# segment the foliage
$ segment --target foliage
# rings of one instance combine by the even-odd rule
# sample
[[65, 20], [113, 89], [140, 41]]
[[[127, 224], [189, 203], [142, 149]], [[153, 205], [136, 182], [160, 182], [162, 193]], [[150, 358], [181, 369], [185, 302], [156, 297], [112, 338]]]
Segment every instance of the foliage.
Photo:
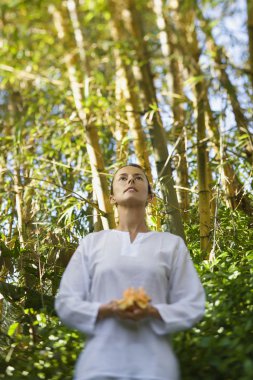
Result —
[[73, 376], [73, 369], [77, 356], [83, 345], [83, 338], [76, 332], [70, 331], [59, 323], [58, 318], [50, 316], [42, 311], [38, 313], [31, 309], [23, 309], [24, 313], [19, 323], [13, 323], [9, 328], [8, 335], [2, 333], [1, 344], [2, 350], [0, 360], [0, 378], [4, 379], [9, 378], [14, 380], [27, 379], [38, 379], [63, 380], [61, 379], [71, 380]]
[[[139, 70], [147, 61], [139, 62], [135, 36], [129, 31], [128, 12], [123, 12], [127, 38], [114, 41], [112, 30], [112, 16], [108, 9], [108, 2], [103, 0], [69, 1], [76, 6], [80, 29], [77, 35], [66, 5], [68, 1], [54, 0], [2, 0], [0, 12], [1, 17], [0, 111], [1, 123], [0, 140], [0, 295], [1, 340], [0, 345], [0, 379], [71, 379], [75, 361], [82, 347], [84, 338], [76, 332], [63, 327], [54, 313], [53, 302], [63, 272], [80, 238], [93, 230], [94, 204], [91, 159], [87, 151], [87, 127], [96, 128], [101, 152], [100, 162], [96, 163], [108, 180], [117, 164], [126, 160], [136, 161], [133, 143], [137, 135], [130, 126], [129, 105], [125, 98], [126, 81], [119, 69], [115, 52], [120, 52], [124, 63], [134, 68], [132, 88], [136, 91], [137, 101], [130, 113], [138, 117], [145, 136], [152, 167], [157, 153], [153, 152], [150, 138], [154, 116], [160, 111], [176, 178], [181, 156], [177, 153], [177, 121], [172, 118], [175, 98], [185, 112], [184, 119], [188, 182], [191, 206], [185, 211], [187, 215], [185, 228], [189, 247], [205, 287], [207, 296], [207, 310], [205, 318], [194, 329], [175, 335], [175, 348], [181, 361], [183, 380], [200, 379], [251, 380], [253, 371], [252, 275], [251, 218], [228, 208], [230, 194], [212, 189], [213, 199], [219, 201], [217, 221], [212, 232], [214, 259], [210, 263], [199, 250], [197, 155], [195, 92], [196, 84], [204, 82], [208, 89], [212, 118], [207, 110], [211, 130], [216, 125], [219, 136], [207, 135], [213, 185], [223, 181], [228, 184], [229, 178], [222, 178], [221, 169], [229, 164], [230, 180], [233, 186], [239, 181], [236, 191], [239, 201], [236, 206], [248, 212], [253, 206], [241, 207], [251, 186], [252, 174], [252, 148], [249, 131], [252, 126], [252, 91], [246, 31], [246, 12], [240, 1], [222, 0], [180, 1], [179, 13], [169, 4], [164, 6], [164, 14], [171, 15], [174, 21], [186, 14], [185, 20], [191, 19], [193, 10], [197, 10], [195, 22], [199, 47], [201, 73], [196, 72], [191, 49], [183, 38], [195, 25], [188, 25], [189, 29], [177, 30], [173, 25], [173, 55], [166, 58], [161, 49], [160, 32], [152, 3], [143, 0], [135, 2], [143, 20], [145, 34], [141, 45], [150, 52], [150, 62], [158, 103], [145, 104]], [[170, 204], [159, 198], [149, 217], [150, 228], [166, 230], [171, 214]], [[180, 95], [168, 84], [170, 60], [178, 60], [183, 91]], [[75, 85], [82, 95], [81, 106], [89, 123], [85, 125], [79, 117], [70, 72], [75, 72]], [[221, 68], [232, 78], [227, 89], [220, 77]], [[59, 14], [62, 15], [65, 38], [59, 37]], [[235, 109], [242, 108], [239, 123], [232, 105], [237, 100]], [[222, 52], [222, 65], [214, 61], [218, 50]], [[73, 67], [66, 67], [70, 55]], [[159, 193], [159, 181], [155, 178], [156, 189]], [[84, 58], [80, 45], [84, 41]], [[215, 44], [210, 45], [212, 35]], [[126, 2], [116, 2], [123, 6]]]
[[[182, 370], [182, 379], [187, 380], [193, 379], [220, 380], [251, 380], [253, 371], [253, 323], [252, 319], [253, 303], [253, 254], [252, 245], [253, 231], [249, 229], [249, 219], [242, 214], [236, 212], [232, 213], [224, 208], [219, 211], [219, 224], [215, 251], [216, 257], [210, 264], [207, 260], [202, 261], [200, 253], [196, 251], [195, 242], [189, 238], [189, 246], [194, 256], [206, 293], [207, 302], [206, 307], [206, 314], [203, 320], [192, 330], [180, 333], [175, 338], [175, 349], [180, 359]], [[195, 227], [189, 226], [188, 237]]]
[[[174, 336], [175, 349], [180, 360], [184, 380], [218, 379], [227, 380], [251, 380], [253, 365], [252, 361], [253, 349], [253, 327], [252, 316], [253, 294], [253, 278], [252, 274], [253, 252], [251, 245], [253, 232], [249, 228], [249, 218], [238, 212], [233, 212], [222, 206], [219, 211], [215, 253], [216, 257], [211, 263], [203, 259], [203, 254], [199, 251], [196, 239], [197, 224], [190, 223], [186, 226], [188, 239], [188, 245], [206, 291], [207, 301], [206, 314], [203, 320], [193, 329], [180, 333]], [[83, 337], [76, 332], [68, 329], [61, 324], [58, 319], [46, 310], [25, 309], [19, 304], [16, 317], [12, 317], [12, 322], [3, 328], [1, 338], [1, 372], [5, 374], [0, 378], [25, 379], [48, 379], [52, 380], [71, 379], [74, 364], [83, 345]], [[8, 307], [9, 316], [11, 308], [15, 308], [15, 303]], [[194, 211], [192, 217], [194, 219]]]

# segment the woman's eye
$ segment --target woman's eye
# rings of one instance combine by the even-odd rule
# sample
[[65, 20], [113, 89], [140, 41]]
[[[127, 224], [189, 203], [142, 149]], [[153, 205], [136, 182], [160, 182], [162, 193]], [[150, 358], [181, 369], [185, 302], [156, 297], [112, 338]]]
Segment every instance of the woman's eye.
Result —
[[120, 177], [120, 180], [125, 180], [127, 178], [125, 177]]

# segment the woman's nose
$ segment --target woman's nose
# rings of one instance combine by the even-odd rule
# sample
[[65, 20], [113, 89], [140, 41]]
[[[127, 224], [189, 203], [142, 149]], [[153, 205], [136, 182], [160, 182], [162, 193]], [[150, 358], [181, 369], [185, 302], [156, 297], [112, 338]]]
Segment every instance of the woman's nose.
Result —
[[133, 180], [134, 182], [134, 178], [132, 177], [130, 177], [128, 181], [130, 184]]

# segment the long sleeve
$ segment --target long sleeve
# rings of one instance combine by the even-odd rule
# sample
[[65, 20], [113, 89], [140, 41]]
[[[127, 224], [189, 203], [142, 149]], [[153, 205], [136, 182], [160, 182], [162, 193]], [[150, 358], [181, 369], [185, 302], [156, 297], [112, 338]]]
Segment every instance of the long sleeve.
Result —
[[192, 327], [196, 323], [203, 317], [205, 310], [205, 293], [188, 251], [182, 239], [180, 239], [173, 266], [172, 266], [168, 292], [168, 304], [154, 304], [161, 316], [162, 320], [151, 320], [152, 329], [159, 335], [163, 335], [172, 333]]
[[98, 302], [89, 302], [89, 291], [90, 279], [88, 267], [88, 258], [86, 250], [86, 238], [84, 238], [73, 255], [62, 277], [58, 293], [55, 302], [55, 308], [58, 315], [63, 322], [70, 327], [75, 328], [84, 333], [90, 335], [94, 334], [95, 325], [99, 307], [101, 304]]

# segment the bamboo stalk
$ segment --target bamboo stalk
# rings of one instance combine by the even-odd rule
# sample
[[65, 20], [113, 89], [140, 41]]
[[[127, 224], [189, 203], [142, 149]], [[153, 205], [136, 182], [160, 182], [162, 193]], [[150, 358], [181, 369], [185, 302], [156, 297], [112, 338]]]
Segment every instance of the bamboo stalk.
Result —
[[[191, 46], [192, 38], [189, 42], [188, 38], [190, 37], [184, 30], [186, 22], [184, 20], [180, 23], [184, 25], [177, 24], [177, 29], [173, 31], [180, 37], [178, 42], [177, 47], [184, 58], [184, 64], [192, 75], [202, 77], [203, 84], [203, 88], [206, 92], [205, 97], [205, 104], [207, 108], [208, 121], [207, 126], [211, 135], [211, 140], [216, 153], [219, 160], [221, 160], [220, 153], [220, 137], [219, 126], [215, 118], [211, 109], [207, 93], [208, 85], [204, 78], [204, 76], [200, 66], [196, 58], [199, 55], [193, 54], [194, 50]], [[226, 204], [233, 209], [242, 209], [246, 214], [252, 215], [252, 205], [245, 191], [233, 166], [229, 161], [229, 157], [224, 149], [222, 169], [223, 173], [222, 178], [222, 184], [225, 194]], [[189, 13], [187, 14], [187, 19], [190, 20]], [[174, 14], [172, 19], [175, 19]]]
[[[115, 122], [115, 127], [113, 131], [113, 134], [116, 141], [116, 162], [124, 164], [128, 158], [129, 145], [129, 141], [127, 137], [128, 132], [127, 123], [126, 119], [122, 120], [121, 115], [117, 115]], [[125, 103], [124, 94], [124, 89], [126, 80], [124, 75], [124, 71], [121, 64], [121, 60], [117, 59], [117, 54], [115, 54], [116, 73], [115, 80], [115, 96], [118, 108], [120, 109], [124, 108]], [[128, 113], [127, 115], [127, 121], [128, 119]], [[117, 208], [114, 209], [117, 211]]]
[[[122, 81], [122, 89], [126, 102], [126, 109], [127, 117], [129, 121], [129, 127], [133, 139], [133, 143], [138, 161], [145, 170], [151, 183], [152, 181], [151, 169], [149, 161], [149, 153], [147, 150], [146, 137], [141, 124], [140, 116], [138, 112], [138, 108], [139, 100], [136, 92], [135, 83], [135, 79], [130, 65], [125, 63], [121, 56], [119, 51], [116, 48], [114, 52], [117, 64], [122, 68], [121, 72], [123, 76]], [[125, 36], [124, 29], [122, 28], [120, 19], [117, 16], [116, 8], [111, 7], [111, 11], [114, 17], [111, 29], [113, 37], [115, 41], [119, 41], [124, 40]]]
[[13, 177], [14, 183], [14, 188], [16, 204], [17, 220], [17, 225], [19, 237], [20, 244], [21, 248], [25, 248], [25, 239], [24, 235], [25, 233], [25, 229], [23, 213], [23, 194], [22, 196], [23, 191], [23, 187], [21, 183], [19, 170], [17, 166], [15, 166], [14, 171]]
[[199, 198], [199, 207], [200, 229], [200, 246], [202, 251], [208, 252], [210, 248], [210, 225], [211, 227], [210, 218], [210, 195], [208, 177], [208, 160], [207, 143], [206, 136], [205, 113], [205, 107], [203, 93], [203, 84], [199, 82], [196, 84], [197, 102], [197, 143], [198, 141], [197, 150], [197, 161], [198, 165], [197, 168], [198, 176]]
[[136, 2], [132, 0], [127, 0], [125, 7], [126, 12], [122, 12], [122, 19], [125, 24], [130, 24], [131, 28], [131, 31], [135, 41], [135, 50], [138, 61], [142, 79], [141, 81], [141, 85], [144, 96], [146, 109], [153, 107], [157, 108], [153, 113], [153, 117], [149, 120], [153, 123], [149, 125], [150, 137], [153, 149], [157, 172], [161, 187], [165, 206], [170, 214], [170, 222], [168, 227], [172, 232], [185, 238], [183, 224], [175, 188], [174, 187], [174, 180], [172, 176], [172, 172], [168, 156], [167, 140], [158, 106], [155, 86], [154, 85], [153, 76], [150, 64], [150, 58], [144, 36], [141, 16], [139, 11], [137, 11]]
[[198, 7], [198, 15], [201, 21], [202, 29], [206, 36], [209, 47], [213, 54], [219, 74], [220, 80], [222, 85], [227, 92], [232, 107], [236, 122], [239, 133], [243, 138], [247, 135], [247, 139], [245, 142], [244, 148], [245, 156], [249, 163], [252, 164], [253, 162], [253, 138], [251, 132], [250, 134], [249, 125], [245, 112], [242, 108], [238, 99], [236, 86], [232, 82], [226, 70], [228, 65], [228, 59], [224, 49], [224, 47], [218, 46], [213, 36], [211, 26], [204, 17], [200, 9]]
[[249, 62], [250, 72], [250, 76], [252, 87], [253, 89], [253, 0], [247, 0], [247, 11], [248, 17], [247, 21], [248, 33], [249, 54]]
[[166, 74], [167, 83], [169, 87], [172, 78], [172, 108], [174, 119], [172, 133], [174, 142], [178, 140], [179, 135], [181, 137], [177, 145], [176, 152], [178, 157], [177, 174], [176, 180], [178, 200], [182, 216], [185, 221], [188, 219], [188, 215], [187, 211], [189, 208], [189, 193], [181, 189], [189, 187], [188, 170], [186, 151], [186, 130], [184, 125], [185, 119], [185, 113], [181, 101], [184, 97], [180, 64], [181, 57], [177, 54], [176, 47], [176, 36], [173, 32], [168, 21], [172, 21], [169, 15], [166, 21], [163, 10], [163, 4], [161, 0], [153, 0], [153, 8], [156, 15], [157, 22], [157, 26], [160, 32], [159, 33], [162, 53], [164, 57], [166, 66], [168, 66], [171, 75]]
[[70, 18], [74, 32], [75, 38], [76, 43], [80, 59], [84, 66], [84, 70], [82, 71], [83, 77], [84, 97], [86, 98], [89, 94], [89, 80], [90, 66], [89, 61], [86, 54], [84, 40], [78, 16], [77, 7], [75, 0], [67, 0], [66, 3], [69, 12]]
[[[200, 233], [200, 247], [203, 252], [209, 252], [211, 248], [210, 241], [210, 230], [211, 226], [210, 207], [210, 185], [209, 181], [211, 177], [211, 174], [209, 170], [209, 160], [207, 148], [206, 127], [206, 116], [205, 94], [206, 92], [203, 80], [198, 80], [195, 85], [196, 99], [197, 123], [197, 171], [198, 179], [199, 201], [199, 211]], [[194, 21], [194, 10], [187, 10], [187, 19], [184, 13], [180, 14], [180, 30], [183, 35], [187, 36], [188, 50], [190, 51], [191, 59], [194, 63], [195, 75], [199, 78], [201, 78], [202, 74], [199, 63], [200, 53]]]
[[219, 126], [212, 112], [207, 94], [206, 95], [206, 103], [208, 118], [208, 128], [209, 134], [213, 143], [213, 147], [216, 153], [217, 157], [220, 162], [221, 179], [221, 183], [225, 193], [225, 201], [228, 207], [234, 210], [236, 209], [240, 209], [250, 216], [252, 214], [253, 208], [249, 199], [245, 191], [243, 185], [240, 181], [238, 176], [233, 166], [229, 161], [229, 157], [226, 151], [226, 147], [224, 143], [221, 135]]
[[[115, 222], [112, 207], [109, 200], [109, 191], [107, 181], [105, 176], [100, 174], [105, 171], [103, 156], [99, 143], [98, 133], [96, 127], [93, 122], [94, 118], [86, 113], [83, 107], [83, 97], [78, 85], [77, 74], [75, 63], [75, 57], [71, 54], [66, 54], [65, 58], [65, 62], [76, 109], [84, 130], [86, 138], [86, 147], [90, 162], [93, 181], [93, 185], [98, 201], [99, 208], [105, 213], [106, 217], [103, 215], [101, 216], [103, 228], [106, 229], [115, 227]], [[66, 36], [65, 27], [62, 14], [52, 5], [50, 5], [49, 10], [53, 17], [54, 23], [59, 37], [62, 41]], [[83, 55], [83, 39], [80, 39], [80, 30], [76, 12], [75, 11], [75, 3], [73, 7], [73, 1], [70, 1], [68, 5], [70, 9], [73, 25], [78, 41], [78, 50], [81, 57], [85, 58]], [[82, 63], [86, 71], [88, 70], [87, 62], [85, 59]]]

